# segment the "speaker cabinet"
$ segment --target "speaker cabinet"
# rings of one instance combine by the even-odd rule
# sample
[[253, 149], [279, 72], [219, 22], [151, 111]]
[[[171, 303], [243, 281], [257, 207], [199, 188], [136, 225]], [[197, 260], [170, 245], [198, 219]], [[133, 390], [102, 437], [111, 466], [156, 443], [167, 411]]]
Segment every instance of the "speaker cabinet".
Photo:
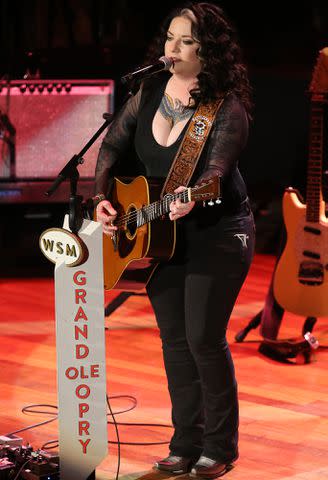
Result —
[[[56, 178], [58, 174], [74, 154], [78, 154], [104, 122], [103, 113], [113, 113], [114, 103], [114, 80], [36, 80], [16, 80], [0, 84], [0, 113], [7, 115], [12, 127], [16, 130], [13, 154], [14, 158], [8, 159], [9, 151], [3, 138], [0, 153], [0, 177], [18, 180], [39, 180]], [[89, 149], [84, 156], [84, 163], [78, 167], [81, 178], [94, 178], [96, 161], [101, 141], [106, 132], [103, 132]]]

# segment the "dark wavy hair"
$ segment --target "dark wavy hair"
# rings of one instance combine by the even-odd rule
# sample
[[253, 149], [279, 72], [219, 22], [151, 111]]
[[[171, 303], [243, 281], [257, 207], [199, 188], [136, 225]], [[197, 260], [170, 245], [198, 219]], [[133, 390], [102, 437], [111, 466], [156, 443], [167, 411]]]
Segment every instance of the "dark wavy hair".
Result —
[[249, 81], [247, 69], [242, 60], [242, 53], [239, 45], [237, 33], [231, 22], [221, 8], [214, 4], [202, 2], [188, 2], [175, 9], [169, 14], [161, 25], [159, 34], [155, 39], [146, 56], [145, 63], [150, 63], [156, 60], [163, 54], [168, 28], [172, 19], [178, 16], [184, 16], [190, 19], [192, 23], [192, 34], [200, 43], [198, 54], [202, 64], [202, 70], [198, 77], [199, 89], [191, 91], [191, 95], [196, 102], [202, 101], [206, 103], [228, 92], [232, 92], [241, 99], [249, 116], [252, 109], [251, 95], [252, 91]]

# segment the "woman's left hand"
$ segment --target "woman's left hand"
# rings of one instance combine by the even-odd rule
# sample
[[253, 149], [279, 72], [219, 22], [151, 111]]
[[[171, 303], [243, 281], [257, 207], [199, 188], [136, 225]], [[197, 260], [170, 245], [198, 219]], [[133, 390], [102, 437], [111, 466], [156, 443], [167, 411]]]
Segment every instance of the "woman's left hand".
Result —
[[[178, 199], [170, 203], [170, 209], [169, 218], [172, 220], [176, 220], [188, 214], [193, 208], [196, 202], [192, 201], [183, 204], [179, 198]], [[180, 193], [187, 189], [186, 188], [186, 187], [181, 186], [174, 190], [174, 193]]]

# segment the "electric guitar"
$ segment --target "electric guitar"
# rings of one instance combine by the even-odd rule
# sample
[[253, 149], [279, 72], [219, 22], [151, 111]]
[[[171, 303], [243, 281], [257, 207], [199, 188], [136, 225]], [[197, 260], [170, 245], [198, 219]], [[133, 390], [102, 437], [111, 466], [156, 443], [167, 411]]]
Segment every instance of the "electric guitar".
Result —
[[322, 170], [324, 131], [324, 112], [328, 104], [328, 47], [320, 51], [309, 88], [311, 96], [310, 109], [310, 124], [309, 155], [307, 169], [306, 203], [304, 203], [298, 191], [288, 187], [283, 197], [283, 217], [286, 228], [287, 236], [286, 244], [276, 266], [273, 282], [273, 292], [278, 303], [287, 311], [304, 316], [311, 316], [316, 317], [328, 315], [328, 220], [325, 214], [325, 205], [322, 194]]
[[114, 178], [111, 203], [118, 213], [114, 223], [118, 228], [112, 238], [107, 235], [103, 234], [103, 251], [104, 281], [105, 289], [139, 290], [145, 287], [159, 262], [169, 260], [174, 253], [176, 238], [176, 230], [175, 221], [171, 221], [167, 214], [170, 210], [170, 203], [178, 198], [185, 203], [189, 201], [202, 201], [214, 205], [213, 198], [220, 204], [220, 184], [218, 176], [213, 177], [200, 184], [179, 193], [166, 195], [163, 199], [159, 200], [162, 187], [162, 183], [153, 179], [148, 180], [142, 176], [138, 176], [129, 183], [125, 183], [118, 178]]

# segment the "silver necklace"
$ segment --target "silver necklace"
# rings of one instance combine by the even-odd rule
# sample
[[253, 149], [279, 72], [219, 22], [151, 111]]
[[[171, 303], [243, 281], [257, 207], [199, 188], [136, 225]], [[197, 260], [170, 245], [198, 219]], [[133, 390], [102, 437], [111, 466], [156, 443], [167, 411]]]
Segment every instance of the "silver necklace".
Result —
[[170, 124], [171, 128], [178, 123], [190, 117], [194, 110], [193, 108], [188, 106], [184, 106], [180, 99], [173, 99], [166, 93], [164, 93], [159, 108], [160, 112], [163, 116]]

